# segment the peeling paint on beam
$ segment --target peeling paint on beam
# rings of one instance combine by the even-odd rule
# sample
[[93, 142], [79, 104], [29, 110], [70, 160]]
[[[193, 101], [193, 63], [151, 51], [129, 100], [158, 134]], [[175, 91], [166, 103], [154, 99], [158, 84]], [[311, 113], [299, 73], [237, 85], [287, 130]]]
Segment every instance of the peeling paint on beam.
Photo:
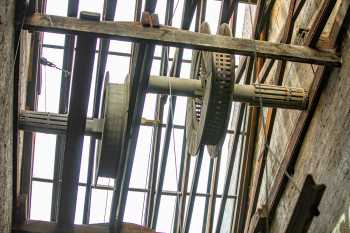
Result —
[[81, 34], [90, 33], [100, 37], [127, 41], [142, 42], [179, 47], [229, 53], [250, 56], [256, 56], [298, 62], [334, 66], [341, 66], [341, 58], [332, 52], [315, 50], [304, 46], [300, 46], [247, 39], [236, 38], [228, 39], [224, 36], [201, 34], [178, 29], [162, 25], [160, 28], [146, 28], [137, 22], [87, 22], [74, 18], [39, 14], [35, 14], [26, 20], [25, 27], [26, 29], [60, 33], [64, 33]]

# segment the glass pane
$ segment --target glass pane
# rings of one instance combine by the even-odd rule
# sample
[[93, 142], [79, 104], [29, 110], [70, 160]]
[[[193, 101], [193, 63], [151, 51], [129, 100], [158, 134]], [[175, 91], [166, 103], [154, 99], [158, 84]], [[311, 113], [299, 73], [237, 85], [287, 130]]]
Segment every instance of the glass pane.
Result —
[[88, 0], [80, 0], [79, 3], [79, 12], [83, 11], [87, 11], [91, 12], [100, 13], [102, 17], [103, 2], [105, 1]]
[[219, 212], [221, 201], [222, 198], [216, 198], [215, 209], [214, 217], [213, 232], [217, 231], [216, 230], [217, 223], [218, 219]]
[[85, 199], [85, 193], [86, 187], [82, 186], [79, 186], [78, 188], [78, 192], [76, 208], [75, 219], [75, 224], [82, 224], [83, 218], [84, 205]]
[[87, 181], [88, 166], [89, 158], [90, 140], [90, 136], [85, 136], [84, 139], [82, 154], [81, 164], [80, 173], [79, 182], [86, 183]]
[[176, 200], [175, 196], [172, 196], [162, 195], [159, 209], [158, 219], [156, 229], [157, 232], [171, 232], [171, 230], [173, 219], [174, 209]]
[[154, 58], [152, 64], [151, 69], [151, 73], [149, 74], [154, 75], [159, 75], [160, 71], [160, 60], [155, 60]]
[[[131, 42], [128, 42], [113, 40], [110, 41], [110, 46], [109, 51], [118, 52], [126, 53], [130, 53], [131, 51]], [[119, 5], [119, 2], [118, 3]]]
[[[177, 189], [177, 184], [180, 166], [181, 156], [183, 137], [184, 130], [180, 129], [174, 129], [174, 136], [172, 133], [170, 140], [169, 149], [166, 167], [164, 181], [163, 190], [167, 190], [176, 191]], [[175, 148], [174, 145], [174, 139], [175, 141]]]
[[[61, 75], [62, 75], [61, 71], [55, 68], [50, 67], [42, 65], [42, 75], [41, 92], [38, 99], [38, 111], [53, 112], [58, 113], [59, 100], [61, 80]], [[46, 58], [49, 61], [53, 63], [58, 67], [62, 67], [63, 50], [53, 49], [47, 48], [43, 48], [42, 56]]]
[[[190, 77], [191, 67], [191, 63], [188, 63], [182, 62], [181, 70], [180, 75], [181, 78], [184, 78], [189, 79]], [[184, 51], [188, 51], [189, 54], [187, 58], [185, 58], [183, 59], [187, 59], [191, 60], [192, 54], [191, 56], [192, 52], [193, 51], [186, 50]]]
[[144, 216], [143, 217], [144, 208], [147, 196], [148, 195], [142, 192], [135, 192], [129, 191], [128, 193], [125, 211], [124, 217], [123, 221], [125, 222], [137, 224], [141, 225], [141, 220]]
[[198, 184], [197, 193], [206, 193], [207, 191], [208, 180], [209, 170], [210, 161], [211, 161], [209, 154], [205, 148], [204, 152], [202, 164], [200, 170], [200, 174]]
[[[176, 104], [174, 112], [173, 110], [174, 118], [174, 124], [176, 125], [180, 125], [184, 126], [185, 124], [186, 111], [187, 101], [187, 97], [177, 97], [176, 100]], [[164, 107], [164, 111], [163, 120], [164, 122], [168, 122], [167, 121], [169, 110], [169, 102], [170, 98], [168, 98], [168, 100]]]
[[51, 212], [52, 190], [52, 183], [41, 182], [33, 181], [32, 184], [31, 206], [30, 213], [30, 219], [34, 220], [38, 220], [49, 221], [50, 219]]
[[196, 197], [194, 205], [194, 207], [191, 220], [190, 228], [189, 232], [192, 233], [196, 233], [201, 231], [198, 229], [202, 229], [204, 213], [205, 199], [205, 197]]
[[216, 34], [217, 29], [218, 25], [218, 21], [221, 7], [222, 1], [208, 1], [207, 4], [207, 9], [211, 9], [206, 11], [206, 17], [205, 15], [206, 20], [210, 26], [211, 34]]
[[64, 46], [65, 36], [64, 34], [49, 33], [45, 32], [44, 35], [43, 42], [44, 44], [55, 45]]
[[109, 220], [110, 211], [112, 196], [113, 192], [110, 190], [92, 189], [91, 203], [90, 212], [90, 222], [91, 224], [96, 223], [101, 223], [108, 222]]
[[35, 136], [34, 162], [33, 167], [33, 177], [43, 178], [48, 179], [53, 179], [54, 165], [55, 157], [56, 135], [39, 133], [36, 133]]
[[173, 26], [179, 28], [181, 27], [182, 12], [183, 10], [184, 0], [178, 0], [174, 6], [173, 17], [172, 16], [173, 22]]
[[106, 67], [106, 71], [109, 71], [110, 76], [110, 82], [115, 83], [121, 83], [123, 84], [126, 77], [129, 72], [129, 69], [130, 57], [126, 57], [113, 55], [108, 55], [108, 57]]
[[236, 32], [235, 37], [237, 37], [242, 38], [243, 32], [244, 15], [246, 4], [239, 3], [238, 6], [238, 11], [236, 27]]
[[68, 4], [68, 0], [59, 0], [61, 1], [53, 0], [47, 0], [46, 7], [46, 13], [51, 15], [55, 15], [66, 16], [67, 14]]
[[223, 219], [221, 232], [230, 232], [231, 224], [233, 209], [233, 199], [227, 199]]
[[134, 16], [135, 2], [137, 1], [133, 0], [130, 0], [126, 1], [117, 1], [116, 12], [114, 19], [116, 21], [134, 21]]
[[93, 113], [94, 96], [95, 90], [96, 75], [97, 69], [98, 57], [99, 57], [98, 53], [95, 53], [94, 65], [92, 75], [91, 85], [90, 89], [89, 100], [88, 106], [87, 117], [92, 117]]
[[[222, 149], [220, 165], [219, 177], [218, 186], [218, 194], [222, 194], [224, 186], [226, 175], [228, 163], [229, 156], [228, 158], [229, 145], [229, 141], [230, 135], [228, 134], [226, 134], [225, 140]], [[232, 180], [231, 181], [232, 183]]]
[[151, 151], [152, 136], [153, 128], [151, 127], [145, 126], [141, 126], [140, 129], [137, 143], [134, 161], [132, 169], [130, 184], [130, 187], [135, 188], [145, 188], [146, 184], [147, 176], [148, 178], [147, 172], [148, 162], [150, 157]]
[[146, 119], [153, 120], [155, 119], [154, 116], [156, 106], [156, 102], [157, 96], [156, 94], [146, 94], [146, 97], [144, 106], [143, 113], [142, 117]]

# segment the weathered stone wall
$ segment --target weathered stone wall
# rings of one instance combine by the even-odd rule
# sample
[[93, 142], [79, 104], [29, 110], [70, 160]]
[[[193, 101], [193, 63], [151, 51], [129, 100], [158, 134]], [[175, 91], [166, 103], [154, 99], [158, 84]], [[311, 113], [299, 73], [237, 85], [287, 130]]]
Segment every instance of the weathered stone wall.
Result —
[[[349, 232], [350, 182], [350, 81], [349, 77], [350, 71], [350, 33], [347, 32], [341, 51], [343, 63], [341, 68], [333, 70], [323, 91], [305, 138], [295, 167], [294, 182], [301, 188], [307, 174], [312, 174], [317, 183], [326, 185], [327, 187], [319, 207], [321, 213], [319, 217], [313, 219], [309, 232], [335, 232], [339, 233]], [[271, 149], [280, 162], [283, 158], [286, 147], [297, 121], [300, 111], [278, 110], [271, 141]], [[283, 232], [287, 225], [292, 213], [293, 208], [299, 195], [297, 189], [289, 182], [278, 207], [270, 231], [279, 233]], [[312, 82], [317, 67], [305, 64], [287, 64], [284, 80], [284, 85], [303, 87], [308, 89]], [[269, 29], [269, 41], [276, 41], [279, 34], [283, 27], [288, 13], [289, 1], [283, 0], [276, 0]], [[296, 36], [299, 28], [309, 28], [322, 1], [316, 0], [307, 1], [296, 23], [292, 43], [299, 44], [303, 41]], [[268, 174], [267, 182], [270, 189], [279, 165], [270, 153], [268, 159]], [[265, 193], [266, 177], [264, 176], [259, 199], [259, 206], [265, 202]], [[255, 153], [259, 154], [263, 137], [260, 133]], [[275, 68], [270, 73], [268, 81], [274, 76]]]
[[14, 9], [15, 1], [0, 0], [0, 232], [5, 233], [9, 233], [11, 226], [12, 200], [12, 139], [12, 108], [13, 72], [13, 56], [14, 46], [13, 42], [14, 28]]

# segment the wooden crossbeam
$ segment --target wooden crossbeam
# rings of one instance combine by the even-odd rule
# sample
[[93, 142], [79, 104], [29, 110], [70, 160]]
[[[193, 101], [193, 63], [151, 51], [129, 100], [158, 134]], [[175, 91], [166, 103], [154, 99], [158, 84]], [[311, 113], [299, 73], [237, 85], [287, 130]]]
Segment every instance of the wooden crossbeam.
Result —
[[250, 56], [256, 56], [298, 62], [334, 66], [341, 66], [341, 58], [332, 52], [315, 50], [304, 46], [300, 46], [263, 41], [246, 39], [234, 38], [228, 39], [224, 36], [203, 34], [182, 30], [162, 25], [160, 28], [144, 27], [139, 22], [89, 22], [73, 18], [49, 15], [36, 14], [27, 18], [24, 27], [26, 29], [60, 33], [82, 34], [89, 33], [99, 37], [127, 41], [151, 43], [170, 46], [221, 52]]

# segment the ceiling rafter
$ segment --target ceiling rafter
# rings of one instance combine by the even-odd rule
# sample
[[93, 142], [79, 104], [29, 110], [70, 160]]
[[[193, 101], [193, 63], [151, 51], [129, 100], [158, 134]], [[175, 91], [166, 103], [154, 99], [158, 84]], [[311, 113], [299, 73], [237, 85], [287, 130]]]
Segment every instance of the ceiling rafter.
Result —
[[334, 53], [327, 51], [321, 51], [313, 49], [307, 47], [256, 40], [234, 38], [227, 40], [224, 36], [201, 34], [196, 33], [164, 26], [157, 28], [144, 28], [139, 23], [119, 22], [98, 22], [100, 23], [87, 22], [76, 19], [50, 15], [35, 14], [27, 19], [25, 26], [26, 29], [31, 29], [61, 33], [71, 33], [76, 34], [88, 32], [97, 36], [122, 40], [127, 40], [152, 43], [172, 46], [220, 52], [262, 57], [305, 63], [335, 66], [341, 66], [341, 59]]

